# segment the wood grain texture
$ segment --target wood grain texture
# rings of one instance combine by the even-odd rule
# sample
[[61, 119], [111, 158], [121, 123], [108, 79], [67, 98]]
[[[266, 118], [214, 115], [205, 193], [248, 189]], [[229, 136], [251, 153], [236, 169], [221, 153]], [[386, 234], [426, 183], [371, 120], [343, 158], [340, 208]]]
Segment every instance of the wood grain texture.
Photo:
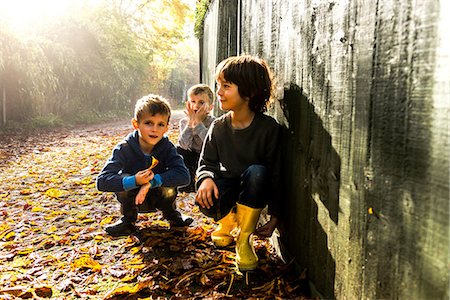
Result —
[[[315, 288], [326, 298], [349, 299], [441, 299], [449, 297], [449, 157], [448, 130], [450, 95], [448, 29], [443, 1], [384, 0], [310, 1], [270, 0], [236, 1], [236, 49], [265, 58], [274, 70], [277, 84], [277, 100], [270, 112], [284, 127], [283, 145], [286, 191], [286, 210], [281, 230], [285, 255], [294, 257], [300, 272], [306, 268]], [[205, 40], [223, 40], [233, 34], [231, 29], [225, 34], [205, 36]]]

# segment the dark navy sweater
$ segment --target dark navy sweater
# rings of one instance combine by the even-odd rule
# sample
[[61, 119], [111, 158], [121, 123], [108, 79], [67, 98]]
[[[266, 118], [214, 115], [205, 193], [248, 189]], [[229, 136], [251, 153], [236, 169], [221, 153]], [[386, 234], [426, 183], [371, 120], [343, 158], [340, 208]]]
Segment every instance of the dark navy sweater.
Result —
[[138, 130], [131, 133], [120, 143], [113, 149], [112, 154], [101, 171], [97, 178], [97, 189], [101, 191], [110, 192], [120, 192], [125, 190], [122, 182], [124, 175], [134, 175], [139, 171], [146, 169], [151, 165], [151, 156], [154, 156], [159, 162], [153, 170], [154, 174], [159, 174], [163, 186], [168, 187], [174, 187], [188, 184], [190, 180], [189, 172], [184, 163], [183, 159], [177, 152], [176, 148], [167, 137], [163, 137], [154, 147], [150, 155], [145, 155], [140, 148]]

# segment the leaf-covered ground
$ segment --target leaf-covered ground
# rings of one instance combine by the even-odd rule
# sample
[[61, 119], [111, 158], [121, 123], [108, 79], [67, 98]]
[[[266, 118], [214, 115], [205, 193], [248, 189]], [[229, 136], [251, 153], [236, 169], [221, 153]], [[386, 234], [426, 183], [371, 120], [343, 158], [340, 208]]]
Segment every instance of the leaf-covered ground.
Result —
[[[42, 298], [69, 299], [240, 299], [252, 298], [269, 299], [303, 299], [304, 278], [294, 274], [290, 265], [285, 263], [278, 257], [268, 241], [257, 240], [256, 247], [260, 261], [257, 271], [240, 274], [233, 265], [234, 249], [217, 249], [211, 243], [210, 234], [215, 224], [209, 219], [203, 217], [194, 204], [194, 194], [179, 194], [177, 205], [185, 214], [193, 216], [196, 221], [187, 229], [171, 229], [158, 212], [139, 215], [138, 225], [142, 235], [140, 241], [134, 238], [113, 239], [106, 235], [102, 228], [119, 219], [119, 205], [112, 194], [98, 192], [95, 187], [95, 178], [109, 155], [113, 146], [129, 132], [131, 128], [128, 121], [80, 128], [62, 129], [23, 135], [0, 135], [0, 299]], [[179, 113], [174, 115], [169, 133], [171, 140], [176, 141]]]

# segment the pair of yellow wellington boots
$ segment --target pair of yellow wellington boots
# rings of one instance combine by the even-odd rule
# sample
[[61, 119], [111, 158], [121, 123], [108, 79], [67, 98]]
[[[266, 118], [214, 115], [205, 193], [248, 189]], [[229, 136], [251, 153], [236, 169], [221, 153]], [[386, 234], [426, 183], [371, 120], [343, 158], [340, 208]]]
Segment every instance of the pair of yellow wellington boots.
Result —
[[252, 208], [238, 203], [237, 205], [236, 212], [232, 211], [223, 218], [217, 222], [219, 223], [217, 228], [211, 235], [212, 240], [215, 245], [219, 247], [225, 247], [231, 244], [235, 240], [231, 233], [236, 227], [240, 228], [236, 240], [236, 261], [238, 268], [242, 271], [254, 270], [257, 266], [258, 262], [258, 258], [254, 249], [252, 235], [256, 228], [260, 213], [262, 209]]

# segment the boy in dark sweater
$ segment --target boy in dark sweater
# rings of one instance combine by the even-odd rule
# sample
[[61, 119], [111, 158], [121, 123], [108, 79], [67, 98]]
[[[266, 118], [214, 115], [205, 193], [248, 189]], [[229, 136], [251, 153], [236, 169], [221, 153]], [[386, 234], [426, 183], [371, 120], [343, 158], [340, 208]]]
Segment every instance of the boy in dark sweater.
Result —
[[[272, 79], [270, 69], [264, 60], [247, 55], [226, 58], [216, 68], [217, 99], [221, 109], [229, 112], [214, 121], [205, 139], [197, 172], [197, 188], [196, 201], [204, 214], [215, 219], [220, 224], [211, 235], [213, 242], [218, 246], [229, 246], [234, 240], [232, 233], [237, 226], [239, 234], [236, 239], [236, 262], [240, 270], [254, 270], [257, 266], [258, 258], [255, 253], [251, 237], [254, 232], [262, 237], [270, 237], [276, 227], [281, 208], [279, 188], [280, 168], [280, 154], [279, 149], [280, 125], [271, 117], [264, 113], [272, 93]], [[261, 211], [268, 203], [268, 212], [271, 217], [268, 223], [257, 229], [256, 225]]]
[[[112, 155], [108, 160], [97, 178], [97, 189], [106, 192], [114, 192], [121, 205], [122, 218], [116, 223], [105, 228], [106, 232], [114, 237], [130, 235], [136, 231], [135, 223], [137, 219], [138, 212], [149, 212], [158, 209], [162, 211], [164, 218], [168, 220], [171, 226], [188, 226], [193, 221], [191, 217], [184, 219], [180, 212], [176, 210], [175, 202], [177, 195], [177, 186], [189, 184], [190, 176], [182, 158], [177, 152], [175, 147], [164, 134], [168, 131], [171, 112], [168, 102], [162, 97], [150, 94], [138, 100], [135, 107], [135, 113], [131, 123], [135, 130], [113, 149]], [[150, 169], [153, 157], [159, 162], [154, 168]], [[144, 190], [139, 193], [140, 188]]]

